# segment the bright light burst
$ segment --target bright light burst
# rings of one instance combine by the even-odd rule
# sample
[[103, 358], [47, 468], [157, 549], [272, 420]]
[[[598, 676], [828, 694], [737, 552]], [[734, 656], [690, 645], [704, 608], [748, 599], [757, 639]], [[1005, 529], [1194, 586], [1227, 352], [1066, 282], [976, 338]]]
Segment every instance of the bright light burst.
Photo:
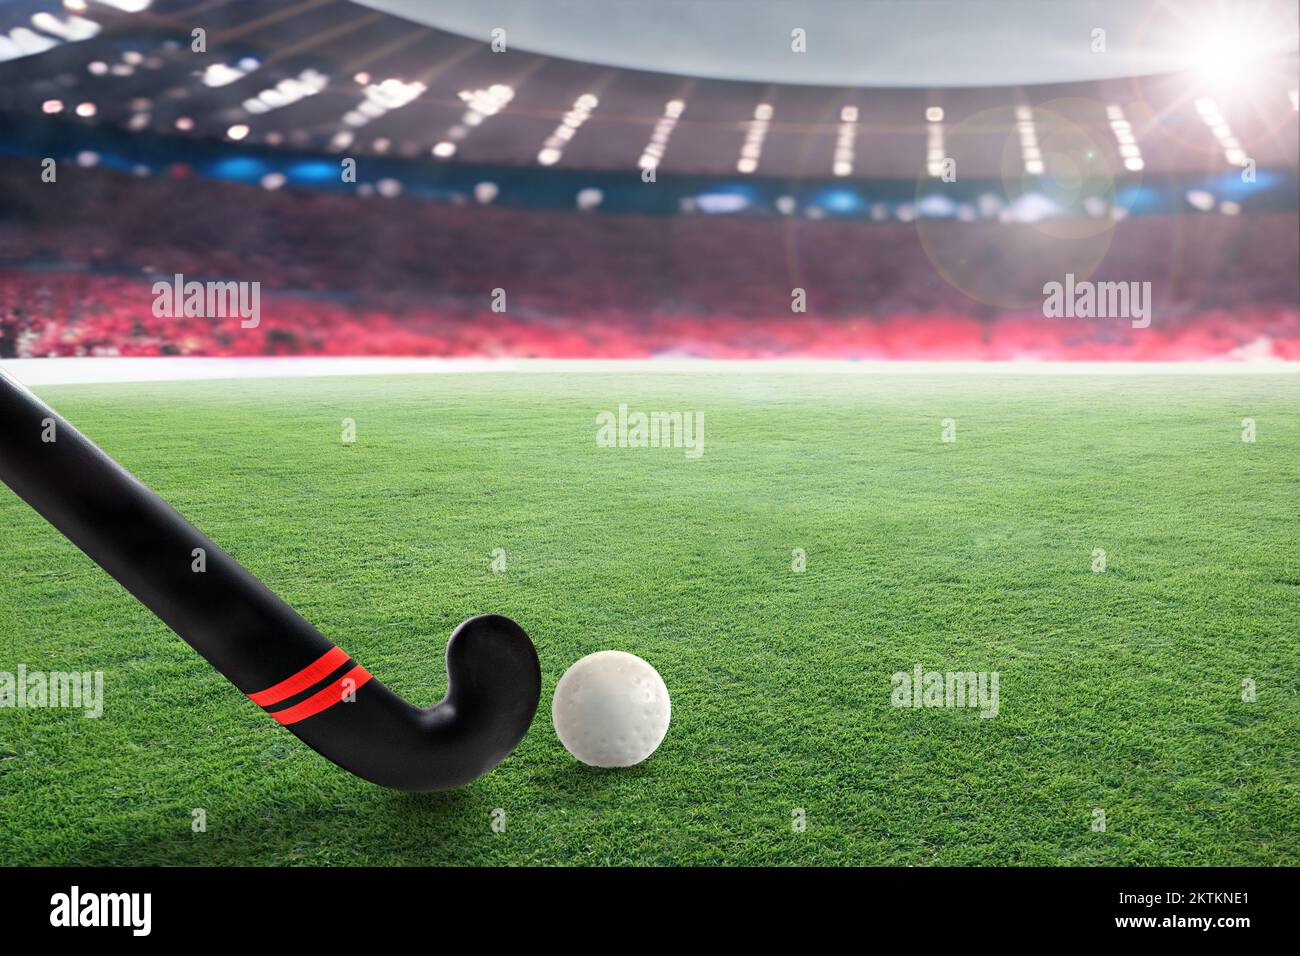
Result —
[[1298, 41], [1294, 9], [1282, 4], [1254, 0], [1250, 2], [1222, 3], [1198, 8], [1197, 15], [1184, 18], [1182, 24], [1183, 67], [1199, 81], [1201, 92], [1229, 99], [1285, 87], [1285, 82], [1272, 75], [1286, 68], [1283, 59], [1293, 63]]

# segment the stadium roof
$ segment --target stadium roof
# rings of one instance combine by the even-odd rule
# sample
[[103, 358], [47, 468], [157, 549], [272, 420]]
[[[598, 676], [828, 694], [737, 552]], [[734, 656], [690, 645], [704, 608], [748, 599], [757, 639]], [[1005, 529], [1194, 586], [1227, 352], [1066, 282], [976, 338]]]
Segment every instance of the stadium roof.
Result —
[[[775, 83], [870, 87], [981, 87], [1110, 79], [1193, 70], [1211, 46], [1237, 34], [1251, 44], [1256, 55], [1296, 52], [1294, 0], [1177, 0], [842, 0], [532, 0], [476, 0], [472, 3], [419, 0], [359, 0], [366, 5], [473, 38], [486, 38], [497, 28], [523, 49], [585, 62], [701, 77]], [[804, 55], [792, 51], [792, 33], [803, 30]]]
[[[1238, 69], [1048, 84], [886, 89], [728, 80], [622, 68], [527, 51], [529, 32], [508, 32], [505, 52], [494, 52], [490, 35], [464, 36], [345, 0], [12, 0], [0, 7], [0, 112], [170, 136], [210, 138], [306, 151], [419, 158], [432, 162], [633, 171], [650, 165], [667, 174], [906, 178], [936, 174], [936, 159], [952, 158], [959, 176], [1035, 175], [1056, 155], [1106, 164], [1118, 172], [1229, 172], [1249, 158], [1261, 167], [1298, 165], [1296, 58], [1252, 58]], [[205, 30], [205, 50], [192, 50], [192, 34]], [[424, 4], [449, 16], [460, 4]], [[738, 4], [702, 3], [697, 7], [738, 10]]]

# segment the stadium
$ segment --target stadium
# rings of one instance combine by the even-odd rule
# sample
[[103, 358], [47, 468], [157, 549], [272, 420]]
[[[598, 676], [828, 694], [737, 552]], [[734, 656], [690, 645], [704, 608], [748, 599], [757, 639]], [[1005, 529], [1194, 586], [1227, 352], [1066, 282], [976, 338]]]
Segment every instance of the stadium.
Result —
[[[0, 445], [0, 583], [0, 673], [99, 673], [102, 713], [0, 701], [0, 849], [18, 865], [518, 865], [1295, 866], [1300, 737], [1296, 522], [1300, 517], [1300, 16], [1290, 0], [863, 2], [646, 3], [362, 0], [15, 0], [0, 6], [0, 365], [403, 698], [434, 702], [449, 688], [438, 661], [456, 624], [489, 611], [519, 622], [540, 661], [540, 710], [515, 750], [467, 787], [433, 794], [392, 793], [345, 773], [270, 721], [138, 598], [141, 592], [31, 500], [17, 436]], [[581, 766], [551, 730], [551, 696], [572, 662], [610, 648], [652, 663], [672, 696], [672, 724], [654, 756], [623, 771]], [[953, 704], [953, 675], [970, 675], [971, 700]]]

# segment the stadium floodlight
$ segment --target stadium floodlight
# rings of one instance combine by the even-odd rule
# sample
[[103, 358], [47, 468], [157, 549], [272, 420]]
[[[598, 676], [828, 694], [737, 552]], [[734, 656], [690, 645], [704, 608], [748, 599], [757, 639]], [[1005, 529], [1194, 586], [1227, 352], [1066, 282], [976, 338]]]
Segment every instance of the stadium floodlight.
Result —
[[261, 62], [252, 57], [245, 57], [234, 63], [227, 63], [219, 62], [208, 65], [201, 74], [203, 84], [211, 88], [219, 88], [236, 82], [259, 68]]
[[672, 99], [665, 104], [664, 110], [653, 131], [651, 137], [638, 162], [639, 168], [643, 170], [656, 169], [664, 157], [670, 137], [687, 105], [683, 99]]
[[1185, 17], [1182, 34], [1182, 45], [1185, 51], [1183, 65], [1198, 81], [1203, 91], [1230, 99], [1282, 84], [1285, 77], [1294, 75], [1294, 67], [1289, 65], [1295, 52], [1295, 14], [1286, 12], [1287, 5], [1258, 4], [1245, 6], [1213, 19]]
[[1015, 108], [1016, 125], [1021, 147], [1022, 160], [1026, 174], [1033, 175], [1042, 175], [1045, 170], [1034, 121], [1032, 107], [1022, 104]]
[[545, 141], [537, 157], [537, 162], [544, 166], [554, 165], [562, 156], [563, 150], [589, 118], [599, 104], [598, 98], [593, 93], [587, 93], [578, 97], [569, 111], [565, 113], [555, 130]]
[[151, 6], [153, 0], [95, 0], [100, 4], [112, 7], [120, 11], [127, 13], [133, 13], [142, 12]]
[[1133, 172], [1138, 172], [1144, 169], [1145, 163], [1130, 123], [1126, 117], [1122, 105], [1115, 103], [1107, 105], [1107, 117], [1117, 144], [1117, 149], [1126, 169]]
[[1268, 38], [1252, 36], [1251, 31], [1241, 24], [1228, 22], [1215, 24], [1197, 36], [1193, 54], [1193, 68], [1198, 77], [1208, 86], [1221, 91], [1232, 88], [1249, 79], [1249, 75], [1252, 71], [1252, 62], [1266, 47]]
[[752, 174], [757, 170], [764, 143], [774, 111], [771, 104], [764, 102], [755, 107], [752, 120], [748, 123], [744, 142], [741, 148], [741, 155], [737, 162], [737, 170], [744, 174]]
[[[943, 107], [931, 106], [926, 109], [925, 114], [927, 134], [927, 152], [926, 167], [928, 175], [935, 178], [942, 177], [946, 169], [946, 153], [943, 123], [944, 113]], [[1033, 157], [1026, 155], [1027, 160]]]
[[854, 144], [859, 113], [858, 106], [846, 105], [840, 110], [840, 121], [833, 158], [832, 172], [835, 176], [842, 177], [851, 175], [853, 169], [854, 153]]
[[80, 42], [95, 36], [101, 29], [98, 23], [76, 16], [61, 18], [46, 11], [42, 11], [32, 15], [31, 22], [37, 29], [60, 38], [66, 42]]
[[458, 141], [465, 139], [471, 129], [479, 127], [487, 118], [497, 115], [511, 102], [515, 94], [513, 87], [503, 84], [494, 84], [484, 89], [467, 89], [459, 91], [458, 96], [467, 108], [460, 118], [459, 122], [450, 127], [443, 138], [434, 144], [430, 153], [437, 158], [446, 159], [454, 156], [458, 149]]
[[59, 45], [59, 41], [24, 27], [16, 27], [7, 34], [0, 33], [0, 62], [42, 53]]
[[0, 371], [0, 479], [135, 596], [242, 691], [310, 747], [344, 769], [379, 785], [408, 790], [442, 790], [466, 784], [494, 768], [517, 746], [531, 724], [541, 694], [540, 667], [532, 642], [515, 622], [495, 614], [470, 618], [456, 628], [447, 645], [448, 692], [440, 703], [424, 710], [413, 706], [380, 683], [153, 492], [21, 385]]
[[1225, 159], [1230, 165], [1239, 166], [1248, 158], [1240, 142], [1223, 115], [1218, 104], [1213, 98], [1203, 97], [1195, 101], [1196, 110], [1223, 150]]

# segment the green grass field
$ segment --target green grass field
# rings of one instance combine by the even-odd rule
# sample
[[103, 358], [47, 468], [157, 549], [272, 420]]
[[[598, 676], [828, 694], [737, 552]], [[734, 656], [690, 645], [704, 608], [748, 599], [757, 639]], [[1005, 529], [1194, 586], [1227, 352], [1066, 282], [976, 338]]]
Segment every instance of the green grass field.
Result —
[[[1300, 864], [1300, 377], [1262, 376], [557, 375], [528, 373], [41, 388], [43, 396], [392, 688], [420, 704], [442, 696], [444, 640], [460, 619], [489, 610], [514, 616], [537, 641], [544, 679], [542, 708], [522, 746], [498, 770], [459, 792], [415, 795], [384, 791], [334, 768], [278, 726], [10, 492], [0, 487], [0, 670], [103, 670], [106, 713], [97, 721], [66, 710], [0, 709], [0, 855], [11, 864]], [[548, 706], [556, 680], [577, 657], [606, 647], [632, 651], [657, 666], [673, 695], [673, 724], [658, 754], [630, 771], [594, 771], [572, 760], [553, 733]], [[594, 416], [625, 402], [635, 409], [704, 411], [705, 455], [688, 461], [680, 449], [598, 449]], [[930, 670], [999, 672], [1000, 713], [891, 707], [891, 675], [919, 664]], [[357, 443], [340, 443], [341, 419], [356, 419]], [[956, 419], [957, 442], [940, 442], [941, 419]], [[1257, 420], [1258, 441], [1241, 441], [1241, 418]], [[507, 573], [491, 573], [494, 548], [507, 549]], [[806, 549], [807, 572], [791, 571], [792, 549]], [[205, 810], [207, 832], [191, 832], [193, 809]], [[1095, 548], [1107, 551], [1106, 573], [1092, 573]], [[506, 832], [492, 831], [494, 809], [506, 810]]]

